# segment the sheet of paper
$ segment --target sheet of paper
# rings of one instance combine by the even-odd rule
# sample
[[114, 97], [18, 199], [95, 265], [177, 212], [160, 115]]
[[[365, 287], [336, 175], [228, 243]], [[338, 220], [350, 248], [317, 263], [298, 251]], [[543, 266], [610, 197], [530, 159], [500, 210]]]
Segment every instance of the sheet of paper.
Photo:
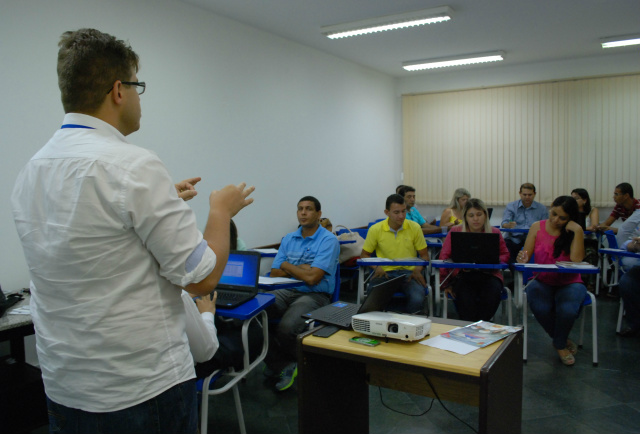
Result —
[[559, 268], [554, 264], [542, 264], [529, 263], [525, 264], [517, 264], [519, 265], [523, 265], [527, 268]]
[[267, 254], [277, 254], [278, 250], [273, 248], [269, 248], [265, 249], [251, 249], [260, 253]]
[[470, 353], [478, 349], [478, 347], [448, 339], [438, 335], [438, 336], [425, 340], [419, 342], [420, 344], [432, 347], [457, 353], [458, 354], [465, 355]]
[[372, 258], [360, 258], [359, 261], [366, 262], [393, 262], [391, 259], [387, 258], [379, 258], [376, 257]]
[[30, 315], [30, 306], [26, 305], [9, 311], [9, 314], [28, 315]]
[[259, 284], [271, 285], [285, 283], [303, 283], [302, 281], [295, 279], [288, 278], [284, 277], [275, 277], [259, 276]]

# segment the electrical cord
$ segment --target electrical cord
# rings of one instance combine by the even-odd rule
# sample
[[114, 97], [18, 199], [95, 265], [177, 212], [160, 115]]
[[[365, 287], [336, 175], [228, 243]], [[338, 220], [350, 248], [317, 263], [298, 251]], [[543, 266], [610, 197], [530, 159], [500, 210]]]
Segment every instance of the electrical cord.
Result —
[[444, 404], [441, 400], [437, 392], [429, 379], [426, 374], [423, 374], [424, 377], [436, 397], [436, 398], [444, 410], [456, 419], [468, 427], [473, 431], [478, 434], [478, 430], [477, 430], [473, 427], [461, 419], [449, 410]]

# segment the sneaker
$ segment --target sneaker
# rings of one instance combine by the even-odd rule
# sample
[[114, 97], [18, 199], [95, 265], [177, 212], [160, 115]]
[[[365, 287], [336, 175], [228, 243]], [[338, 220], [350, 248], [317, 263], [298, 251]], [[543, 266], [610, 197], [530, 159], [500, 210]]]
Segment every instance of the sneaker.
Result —
[[276, 383], [275, 388], [279, 391], [283, 391], [289, 388], [293, 385], [295, 378], [297, 375], [297, 363], [293, 362], [286, 366], [282, 371], [280, 375], [280, 380]]

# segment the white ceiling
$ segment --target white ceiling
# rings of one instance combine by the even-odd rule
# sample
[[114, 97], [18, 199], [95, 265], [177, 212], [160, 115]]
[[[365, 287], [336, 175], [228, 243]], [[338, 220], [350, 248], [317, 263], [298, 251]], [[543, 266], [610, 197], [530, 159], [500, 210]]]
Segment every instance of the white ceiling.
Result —
[[[279, 36], [374, 69], [395, 77], [406, 77], [418, 74], [434, 74], [442, 71], [407, 72], [401, 68], [402, 62], [500, 50], [506, 51], [506, 60], [497, 64], [486, 64], [472, 68], [497, 68], [501, 66], [598, 56], [606, 60], [607, 54], [631, 50], [640, 55], [639, 46], [604, 50], [600, 47], [599, 38], [640, 33], [640, 0], [454, 0], [447, 2], [443, 0], [181, 0], [215, 13]], [[331, 40], [321, 34], [321, 27], [353, 21], [435, 7], [449, 5], [455, 12], [450, 22], [336, 40]]]

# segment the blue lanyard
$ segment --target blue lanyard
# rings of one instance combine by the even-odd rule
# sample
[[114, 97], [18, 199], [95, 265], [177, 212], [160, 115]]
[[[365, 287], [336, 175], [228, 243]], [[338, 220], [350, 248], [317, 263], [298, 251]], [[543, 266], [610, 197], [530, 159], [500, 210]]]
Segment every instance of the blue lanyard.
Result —
[[61, 126], [61, 129], [74, 128], [92, 129], [96, 129], [95, 128], [87, 126], [74, 124], [65, 124]]

